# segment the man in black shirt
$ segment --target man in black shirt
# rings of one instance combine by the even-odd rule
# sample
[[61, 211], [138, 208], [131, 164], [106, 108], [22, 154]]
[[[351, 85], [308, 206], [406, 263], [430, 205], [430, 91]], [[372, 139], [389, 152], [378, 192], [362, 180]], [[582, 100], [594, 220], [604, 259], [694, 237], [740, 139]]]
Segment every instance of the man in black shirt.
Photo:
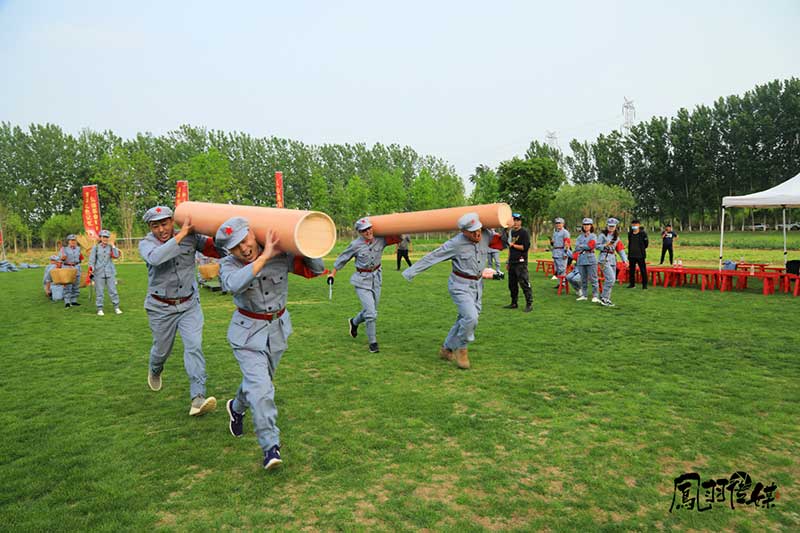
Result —
[[673, 263], [673, 240], [676, 240], [679, 236], [674, 232], [671, 224], [667, 223], [661, 235], [662, 239], [662, 248], [660, 264], [663, 264], [666, 252], [669, 252], [669, 262], [671, 266]]
[[518, 308], [518, 300], [519, 288], [521, 287], [525, 296], [526, 302], [525, 312], [530, 312], [532, 308], [532, 290], [528, 274], [527, 255], [530, 245], [530, 238], [528, 233], [522, 226], [522, 216], [518, 213], [513, 213], [513, 225], [508, 234], [507, 242], [509, 249], [508, 272], [508, 285], [511, 295], [511, 304], [504, 307], [514, 309]]
[[631, 223], [631, 228], [628, 234], [629, 282], [628, 288], [635, 288], [636, 274], [636, 267], [638, 264], [641, 275], [642, 281], [642, 288], [647, 290], [647, 276], [645, 258], [646, 260], [646, 249], [650, 243], [647, 234], [641, 226], [639, 219], [633, 219]]

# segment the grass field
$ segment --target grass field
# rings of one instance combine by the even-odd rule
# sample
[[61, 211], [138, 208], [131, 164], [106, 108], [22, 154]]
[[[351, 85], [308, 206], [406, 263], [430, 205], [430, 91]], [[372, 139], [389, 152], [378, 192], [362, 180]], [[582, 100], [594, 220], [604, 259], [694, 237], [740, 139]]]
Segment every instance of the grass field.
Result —
[[[505, 282], [486, 282], [483, 314], [470, 355], [474, 369], [460, 372], [435, 354], [456, 314], [446, 291], [447, 265], [438, 266], [409, 284], [392, 268], [386, 270], [378, 327], [381, 354], [368, 354], [364, 337], [348, 338], [344, 323], [359, 307], [347, 280], [352, 264], [341, 275], [331, 303], [323, 280], [291, 279], [289, 304], [295, 331], [277, 374], [276, 387], [285, 466], [275, 473], [263, 472], [249, 415], [242, 440], [229, 436], [224, 408], [199, 419], [190, 418], [187, 383], [178, 342], [164, 372], [164, 390], [154, 394], [146, 386], [147, 356], [151, 340], [143, 305], [147, 275], [141, 263], [118, 267], [123, 316], [95, 317], [84, 288], [81, 308], [66, 310], [41, 296], [41, 269], [0, 275], [0, 352], [4, 360], [0, 380], [2, 439], [0, 443], [0, 523], [5, 530], [353, 530], [413, 530], [626, 531], [630, 530], [793, 531], [800, 529], [800, 370], [796, 319], [800, 300], [781, 294], [764, 297], [756, 286], [743, 293], [700, 292], [697, 288], [614, 290], [615, 309], [554, 295], [553, 282], [531, 272], [536, 302], [532, 314], [501, 309], [509, 301]], [[710, 511], [670, 511], [676, 476], [695, 471], [704, 479], [724, 478], [743, 469], [757, 482], [777, 484], [779, 497], [772, 509], [716, 504]], [[241, 376], [224, 336], [233, 307], [230, 296], [203, 292], [204, 342], [209, 374], [208, 391], [222, 402], [234, 393]]]

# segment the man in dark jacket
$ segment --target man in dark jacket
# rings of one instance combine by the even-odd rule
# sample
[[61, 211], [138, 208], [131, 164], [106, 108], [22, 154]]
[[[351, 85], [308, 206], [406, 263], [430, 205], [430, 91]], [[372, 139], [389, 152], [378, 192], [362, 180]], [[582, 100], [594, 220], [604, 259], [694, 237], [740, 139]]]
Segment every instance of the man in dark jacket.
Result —
[[525, 312], [531, 312], [533, 303], [532, 288], [529, 280], [527, 255], [530, 247], [530, 238], [526, 229], [522, 228], [522, 216], [518, 213], [513, 213], [513, 226], [507, 234], [506, 244], [509, 248], [508, 271], [508, 285], [511, 297], [511, 304], [504, 307], [510, 309], [518, 309], [518, 302], [519, 288], [521, 287], [526, 300]]
[[644, 230], [640, 225], [639, 219], [633, 219], [631, 223], [631, 227], [628, 234], [629, 282], [628, 288], [635, 288], [636, 274], [636, 265], [638, 265], [641, 274], [642, 282], [642, 288], [647, 290], [647, 276], [645, 258], [646, 260], [646, 250], [649, 244], [648, 236]]

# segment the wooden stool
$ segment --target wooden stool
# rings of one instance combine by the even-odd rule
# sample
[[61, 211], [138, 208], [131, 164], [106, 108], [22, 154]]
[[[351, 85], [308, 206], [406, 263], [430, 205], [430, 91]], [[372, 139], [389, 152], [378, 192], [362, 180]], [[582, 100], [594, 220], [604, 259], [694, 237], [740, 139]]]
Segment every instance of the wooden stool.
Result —
[[566, 279], [566, 275], [558, 275], [558, 286], [557, 295], [561, 296], [563, 290], [568, 296], [569, 292], [569, 283]]

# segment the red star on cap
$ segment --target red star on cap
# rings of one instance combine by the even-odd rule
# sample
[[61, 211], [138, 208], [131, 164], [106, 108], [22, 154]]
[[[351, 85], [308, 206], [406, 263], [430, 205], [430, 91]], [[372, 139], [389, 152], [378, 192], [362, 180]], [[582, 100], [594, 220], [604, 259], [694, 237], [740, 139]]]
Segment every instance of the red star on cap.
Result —
[[469, 223], [469, 225], [471, 225], [475, 224], [475, 220], [473, 219], [471, 219]]
[[159, 207], [158, 207], [155, 209], [156, 213], [159, 213], [163, 210]]
[[231, 235], [233, 231], [231, 227], [226, 227], [224, 230], [225, 234], [227, 235]]

